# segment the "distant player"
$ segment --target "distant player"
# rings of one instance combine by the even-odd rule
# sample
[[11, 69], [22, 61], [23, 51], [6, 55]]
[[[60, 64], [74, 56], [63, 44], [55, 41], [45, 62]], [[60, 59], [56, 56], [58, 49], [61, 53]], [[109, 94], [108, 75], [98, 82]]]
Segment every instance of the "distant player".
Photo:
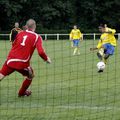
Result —
[[82, 40], [82, 34], [78, 28], [77, 29], [77, 25], [74, 25], [72, 30], [70, 34], [70, 40], [72, 41], [72, 45], [71, 45], [74, 49], [73, 55], [76, 55], [77, 52], [78, 56], [80, 54], [79, 47], [80, 40]]
[[[109, 57], [113, 55], [114, 53], [115, 47], [117, 43], [116, 44], [116, 39], [114, 35], [115, 35], [116, 31], [117, 30], [109, 28], [105, 25], [100, 24], [102, 25], [99, 26], [99, 30], [102, 34], [98, 43], [97, 47], [95, 48], [90, 48], [91, 51], [96, 50], [98, 50], [97, 54], [98, 58], [106, 64]], [[97, 71], [99, 72], [103, 72], [103, 70], [99, 70], [101, 71]]]
[[23, 30], [19, 28], [19, 24], [20, 23], [16, 22], [13, 29], [11, 30], [10, 37], [10, 42], [14, 42], [15, 39], [17, 34]]
[[26, 76], [26, 79], [24, 80], [22, 85], [18, 93], [19, 98], [20, 97], [23, 96], [27, 96], [31, 95], [31, 91], [29, 91], [27, 90], [31, 83], [34, 76], [34, 73], [30, 65], [30, 60], [35, 49], [36, 48], [40, 57], [45, 61], [48, 63], [51, 63], [51, 61], [49, 57], [46, 54], [42, 45], [42, 40], [41, 36], [37, 34], [34, 32], [36, 28], [36, 23], [33, 19], [31, 19], [26, 22], [27, 30], [25, 31], [21, 31], [16, 37], [8, 56], [7, 59], [2, 68], [0, 71], [0, 80], [1, 80], [8, 75], [9, 75], [15, 71], [19, 72], [20, 73], [24, 76]]

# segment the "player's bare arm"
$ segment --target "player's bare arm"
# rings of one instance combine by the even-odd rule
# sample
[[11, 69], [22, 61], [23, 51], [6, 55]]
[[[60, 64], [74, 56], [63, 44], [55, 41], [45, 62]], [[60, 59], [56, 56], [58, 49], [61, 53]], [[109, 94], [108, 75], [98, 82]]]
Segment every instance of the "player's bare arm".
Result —
[[94, 51], [99, 49], [96, 47], [94, 48], [90, 48], [90, 51]]

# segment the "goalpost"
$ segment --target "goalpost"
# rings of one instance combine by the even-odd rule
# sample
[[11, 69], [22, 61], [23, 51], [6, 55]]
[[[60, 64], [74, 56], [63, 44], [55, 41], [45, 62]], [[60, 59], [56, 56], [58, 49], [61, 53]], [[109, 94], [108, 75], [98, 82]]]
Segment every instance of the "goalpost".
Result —
[[[90, 52], [90, 48], [97, 45], [98, 40], [101, 34], [95, 33], [87, 33], [83, 34], [84, 40], [80, 44], [80, 49], [81, 55], [72, 56], [73, 49], [69, 40], [69, 34], [40, 34], [43, 38], [43, 43], [46, 51], [52, 60], [52, 64], [50, 65], [45, 64], [40, 58], [36, 51], [32, 58], [31, 64], [33, 68], [35, 73], [35, 77], [32, 84], [30, 88], [32, 92], [32, 95], [28, 97], [18, 98], [17, 95], [18, 90], [22, 82], [23, 78], [20, 74], [16, 72], [11, 75], [7, 77], [2, 81], [0, 83], [0, 120], [119, 120], [120, 118], [120, 50], [119, 43], [115, 49], [115, 53], [109, 60], [105, 70], [103, 74], [98, 74], [96, 65], [99, 60], [98, 59], [95, 52]], [[0, 34], [0, 68], [1, 68], [11, 47], [11, 43], [9, 41], [9, 34]], [[117, 39], [120, 40], [120, 35], [119, 33], [115, 35]]]

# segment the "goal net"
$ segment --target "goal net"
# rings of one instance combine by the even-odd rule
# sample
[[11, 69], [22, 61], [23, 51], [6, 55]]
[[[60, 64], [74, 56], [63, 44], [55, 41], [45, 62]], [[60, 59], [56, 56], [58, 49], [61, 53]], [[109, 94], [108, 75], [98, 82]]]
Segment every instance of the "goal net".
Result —
[[[23, 78], [19, 73], [15, 72], [0, 82], [0, 120], [119, 120], [120, 118], [120, 55], [119, 38], [117, 34], [116, 37], [118, 39], [118, 45], [115, 49], [115, 52], [113, 56], [111, 56], [106, 66], [105, 70], [102, 74], [97, 73], [97, 69], [96, 65], [99, 60], [98, 59], [95, 52], [90, 52], [90, 48], [97, 45], [98, 40], [100, 36], [99, 34], [84, 34], [83, 36], [84, 40], [80, 44], [80, 55], [73, 56], [73, 49], [69, 40], [69, 36], [66, 34], [61, 35], [57, 34], [49, 35], [49, 34], [42, 35], [43, 39], [44, 39], [43, 44], [45, 48], [47, 53], [50, 57], [52, 61], [52, 64], [46, 64], [38, 55], [36, 51], [33, 56], [31, 61], [31, 65], [34, 69], [35, 77], [33, 80], [32, 84], [29, 89], [32, 91], [32, 96], [26, 97], [18, 98], [17, 94], [22, 82]], [[0, 69], [4, 62], [11, 47], [11, 44], [8, 39], [8, 35], [0, 35]]]

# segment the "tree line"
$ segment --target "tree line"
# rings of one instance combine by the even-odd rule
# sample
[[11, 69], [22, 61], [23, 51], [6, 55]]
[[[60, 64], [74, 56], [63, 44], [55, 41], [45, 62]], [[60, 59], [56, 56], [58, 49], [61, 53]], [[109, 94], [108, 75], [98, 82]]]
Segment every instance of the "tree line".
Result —
[[14, 22], [18, 21], [19, 22], [21, 26], [25, 25], [26, 20], [30, 18], [32, 18], [36, 20], [38, 28], [37, 30], [40, 31], [50, 31], [48, 30], [60, 31], [60, 30], [64, 32], [64, 30], [69, 31], [67, 30], [71, 29], [74, 24], [77, 24], [83, 32], [97, 32], [97, 28], [100, 23], [104, 23], [108, 24], [108, 26], [115, 28], [119, 33], [120, 15], [119, 11], [120, 9], [120, 0], [0, 0], [0, 31], [8, 31], [13, 27], [14, 23]]

